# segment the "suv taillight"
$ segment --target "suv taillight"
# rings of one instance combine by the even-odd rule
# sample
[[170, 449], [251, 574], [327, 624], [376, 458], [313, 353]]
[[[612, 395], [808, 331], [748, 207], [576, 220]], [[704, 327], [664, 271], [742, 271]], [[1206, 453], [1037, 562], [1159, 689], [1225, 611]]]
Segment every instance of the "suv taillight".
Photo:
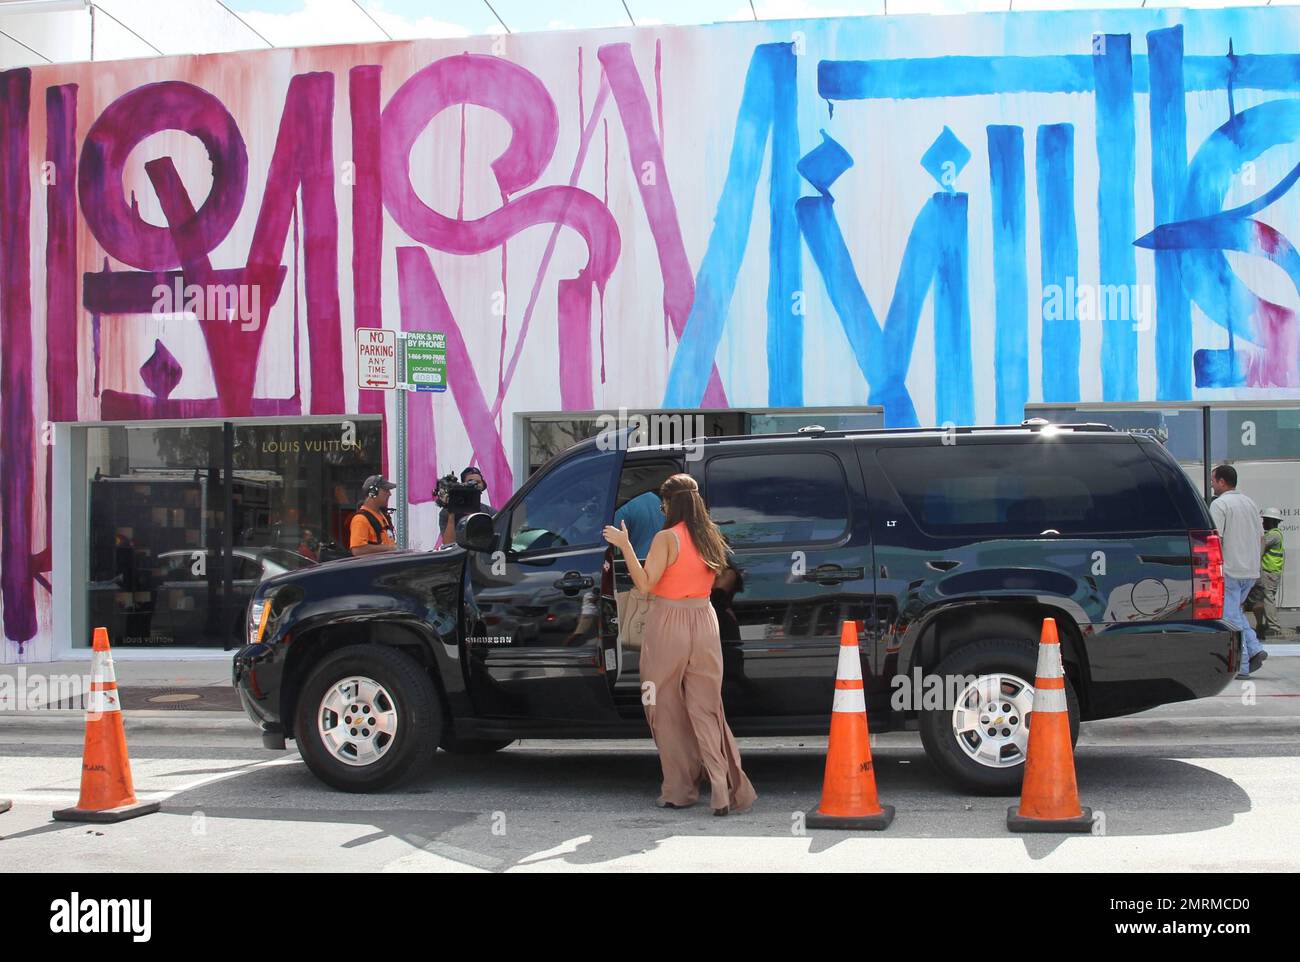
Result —
[[1223, 615], [1225, 588], [1221, 539], [1215, 531], [1191, 531], [1190, 535], [1193, 558], [1193, 618], [1198, 619], [1221, 619]]

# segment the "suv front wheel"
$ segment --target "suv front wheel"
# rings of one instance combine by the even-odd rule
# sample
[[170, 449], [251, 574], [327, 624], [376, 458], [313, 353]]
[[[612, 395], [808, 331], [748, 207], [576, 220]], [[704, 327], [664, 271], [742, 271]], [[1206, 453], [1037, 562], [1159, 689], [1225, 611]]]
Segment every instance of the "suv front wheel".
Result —
[[357, 793], [378, 791], [391, 787], [430, 764], [442, 734], [443, 716], [434, 684], [422, 666], [401, 651], [377, 645], [355, 645], [330, 653], [309, 675], [298, 696], [294, 735], [305, 763], [318, 778], [336, 789]]
[[[944, 706], [920, 712], [920, 731], [927, 754], [945, 776], [970, 792], [988, 795], [1014, 795], [1019, 792], [1023, 777], [1039, 645], [1029, 640], [986, 639], [967, 644], [945, 657], [933, 671], [944, 680]], [[1077, 741], [1079, 721], [1078, 701], [1067, 677], [1066, 694], [1072, 744]]]

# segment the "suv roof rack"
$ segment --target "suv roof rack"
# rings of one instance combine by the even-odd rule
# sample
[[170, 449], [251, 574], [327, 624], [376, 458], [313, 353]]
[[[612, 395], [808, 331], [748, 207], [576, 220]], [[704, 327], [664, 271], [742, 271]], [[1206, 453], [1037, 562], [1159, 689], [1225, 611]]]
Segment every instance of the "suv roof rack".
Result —
[[806, 438], [833, 438], [918, 435], [927, 434], [970, 434], [996, 432], [1039, 433], [1045, 428], [1078, 433], [1119, 433], [1112, 425], [1096, 422], [1053, 423], [1040, 418], [1033, 418], [1016, 425], [981, 425], [945, 427], [865, 428], [827, 430], [819, 425], [811, 425], [792, 432], [752, 435], [730, 435], [690, 439], [690, 443], [705, 443], [749, 439]]

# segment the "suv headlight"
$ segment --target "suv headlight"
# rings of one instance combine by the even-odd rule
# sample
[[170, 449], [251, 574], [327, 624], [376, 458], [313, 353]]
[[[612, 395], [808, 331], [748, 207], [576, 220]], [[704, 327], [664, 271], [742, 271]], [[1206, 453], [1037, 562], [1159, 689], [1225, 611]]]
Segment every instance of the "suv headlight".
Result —
[[262, 596], [251, 603], [248, 610], [247, 629], [247, 641], [249, 645], [257, 644], [262, 640], [271, 611], [271, 602], [269, 596]]

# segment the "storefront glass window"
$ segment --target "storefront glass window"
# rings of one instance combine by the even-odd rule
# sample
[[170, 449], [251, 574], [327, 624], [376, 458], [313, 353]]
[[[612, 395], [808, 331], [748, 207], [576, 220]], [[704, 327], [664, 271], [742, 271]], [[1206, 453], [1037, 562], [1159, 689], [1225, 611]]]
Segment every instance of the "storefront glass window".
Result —
[[741, 411], [682, 412], [678, 411], [639, 411], [624, 409], [601, 416], [595, 415], [581, 418], [563, 417], [530, 417], [525, 420], [528, 442], [528, 475], [532, 474], [553, 457], [582, 441], [596, 436], [603, 430], [626, 428], [631, 432], [641, 432], [646, 444], [667, 444], [682, 443], [693, 438], [747, 434], [749, 413]]
[[767, 414], [752, 414], [749, 433], [764, 434], [796, 432], [801, 428], [812, 425], [819, 425], [829, 431], [882, 429], [885, 425], [883, 410], [874, 412], [786, 412]]
[[1279, 606], [1294, 607], [1300, 604], [1300, 408], [1271, 409], [1231, 408], [1210, 411], [1213, 464], [1230, 463], [1238, 473], [1238, 489], [1253, 499], [1260, 509], [1277, 508], [1283, 516], [1281, 528], [1288, 551], [1278, 601]]
[[644, 431], [647, 444], [674, 444], [695, 438], [794, 432], [805, 426], [819, 425], [829, 431], [878, 429], [884, 427], [883, 407], [861, 409], [789, 411], [756, 411], [734, 410], [693, 412], [653, 410], [639, 411], [627, 409], [605, 415], [603, 420], [595, 415], [579, 418], [559, 416], [533, 416], [525, 419], [528, 443], [528, 475], [532, 474], [551, 458], [611, 425]]
[[358, 502], [361, 481], [380, 470], [381, 429], [377, 419], [344, 422], [259, 425], [235, 423], [194, 426], [116, 426], [87, 428], [89, 583], [86, 588], [89, 624], [108, 628], [115, 647], [231, 647], [242, 637], [245, 608], [255, 586], [264, 578], [315, 563], [323, 542], [345, 543], [346, 525]]

